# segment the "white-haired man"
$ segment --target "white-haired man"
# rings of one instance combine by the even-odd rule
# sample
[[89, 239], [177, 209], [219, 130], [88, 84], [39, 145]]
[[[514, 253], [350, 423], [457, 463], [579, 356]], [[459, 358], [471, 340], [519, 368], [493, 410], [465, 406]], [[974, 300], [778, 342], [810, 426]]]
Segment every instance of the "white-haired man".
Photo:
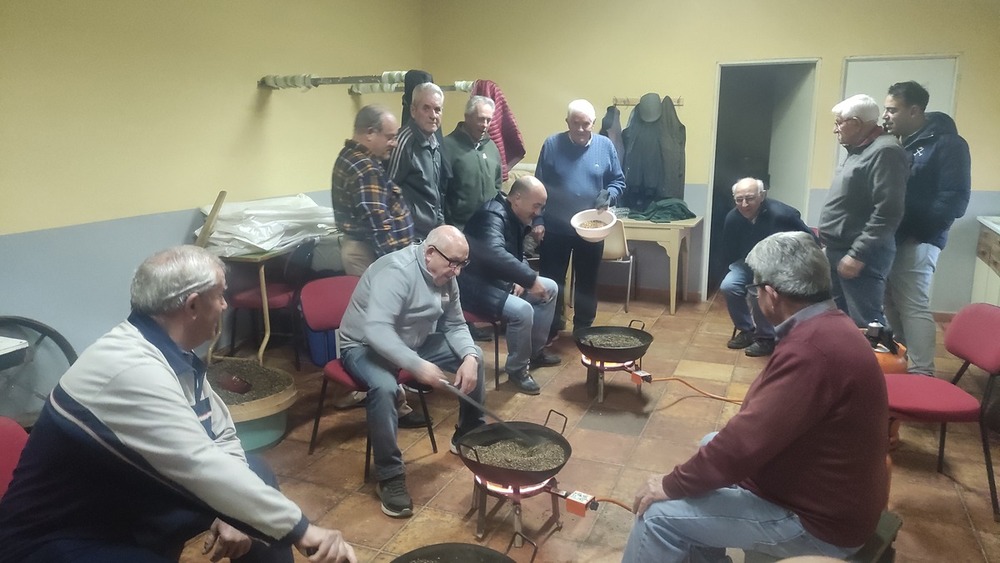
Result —
[[396, 147], [389, 160], [388, 177], [402, 189], [403, 195], [411, 211], [417, 240], [424, 240], [433, 228], [444, 223], [442, 200], [441, 196], [446, 178], [446, 172], [439, 130], [444, 97], [441, 88], [434, 83], [426, 82], [415, 87], [412, 94], [411, 120], [399, 130]]
[[726, 298], [727, 308], [738, 333], [726, 344], [730, 349], [745, 349], [746, 356], [757, 357], [770, 355], [773, 351], [775, 343], [774, 327], [761, 311], [757, 300], [748, 295], [747, 286], [752, 283], [752, 273], [744, 260], [750, 250], [760, 241], [776, 232], [797, 231], [811, 233], [811, 229], [802, 221], [799, 211], [775, 199], [767, 198], [767, 193], [762, 180], [748, 177], [740, 180], [732, 186], [735, 208], [729, 211], [724, 222], [722, 244], [724, 256], [729, 265], [729, 271], [721, 283], [720, 290]]
[[597, 301], [596, 296], [597, 274], [603, 252], [603, 242], [588, 242], [579, 237], [569, 222], [571, 217], [579, 211], [592, 208], [605, 208], [614, 204], [625, 189], [625, 180], [616, 150], [610, 139], [592, 133], [596, 113], [593, 105], [586, 100], [578, 99], [568, 105], [566, 120], [568, 131], [550, 136], [544, 143], [539, 156], [535, 175], [548, 189], [548, 201], [544, 218], [544, 232], [539, 251], [539, 267], [541, 276], [558, 281], [557, 308], [549, 335], [552, 340], [565, 325], [564, 312], [565, 278], [571, 255], [576, 281], [573, 330], [591, 326], [596, 315]]
[[879, 127], [880, 107], [869, 95], [854, 95], [831, 108], [835, 118], [834, 132], [840, 144], [846, 149], [846, 157], [838, 167], [820, 217], [819, 231], [831, 266], [833, 296], [839, 308], [848, 313], [858, 326], [865, 326], [874, 321], [884, 324], [883, 304], [887, 278], [895, 255], [895, 232], [903, 216], [906, 185], [909, 169], [906, 153], [896, 138]]
[[226, 306], [224, 265], [218, 258], [196, 246], [180, 246], [156, 253], [141, 264], [131, 283], [131, 316], [85, 350], [51, 393], [23, 452], [11, 485], [0, 504], [0, 561], [54, 563], [85, 561], [177, 561], [187, 540], [205, 530], [210, 530], [203, 552], [213, 551], [212, 560], [292, 563], [291, 544], [315, 562], [355, 562], [355, 555], [339, 531], [312, 526], [297, 505], [277, 491], [275, 477], [260, 459], [245, 455], [229, 412], [206, 378], [206, 365], [191, 351], [212, 338]]
[[875, 530], [888, 496], [886, 420], [888, 416], [886, 383], [868, 341], [831, 299], [830, 266], [812, 236], [798, 232], [776, 233], [757, 244], [745, 258], [755, 277], [750, 290], [758, 294], [760, 306], [780, 336], [772, 358], [748, 390], [739, 412], [716, 434], [707, 435], [695, 455], [665, 475], [653, 475], [636, 494], [634, 507], [637, 518], [624, 552], [623, 563], [729, 562], [725, 547], [757, 551], [781, 558], [802, 555], [821, 555], [845, 559], [859, 550]]
[[487, 133], [495, 111], [495, 103], [491, 98], [476, 95], [470, 98], [465, 108], [464, 119], [443, 142], [444, 153], [450, 174], [443, 193], [445, 222], [462, 230], [471, 216], [486, 202], [494, 198], [500, 191], [502, 183], [502, 167], [499, 149]]

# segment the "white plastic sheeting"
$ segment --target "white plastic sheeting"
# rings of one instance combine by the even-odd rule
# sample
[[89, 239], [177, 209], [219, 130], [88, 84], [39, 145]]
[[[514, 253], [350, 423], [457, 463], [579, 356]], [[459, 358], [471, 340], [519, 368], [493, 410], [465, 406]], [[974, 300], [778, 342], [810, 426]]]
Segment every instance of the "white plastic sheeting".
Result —
[[[299, 195], [223, 204], [206, 246], [209, 251], [224, 257], [267, 252], [294, 246], [305, 239], [328, 235], [335, 231], [332, 208], [318, 205], [304, 193]], [[207, 217], [211, 210], [211, 206], [201, 207], [201, 212]], [[203, 227], [194, 231], [197, 238]]]

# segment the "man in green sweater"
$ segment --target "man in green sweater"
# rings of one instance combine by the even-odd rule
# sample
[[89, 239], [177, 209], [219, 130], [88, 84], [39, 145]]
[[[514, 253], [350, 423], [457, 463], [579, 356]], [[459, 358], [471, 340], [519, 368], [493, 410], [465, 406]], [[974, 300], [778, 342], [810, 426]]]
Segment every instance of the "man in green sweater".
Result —
[[487, 134], [495, 109], [494, 100], [484, 96], [471, 96], [466, 106], [463, 120], [443, 141], [444, 155], [451, 175], [443, 189], [445, 222], [462, 230], [470, 217], [486, 202], [494, 198], [500, 191], [502, 183], [502, 167], [499, 149]]

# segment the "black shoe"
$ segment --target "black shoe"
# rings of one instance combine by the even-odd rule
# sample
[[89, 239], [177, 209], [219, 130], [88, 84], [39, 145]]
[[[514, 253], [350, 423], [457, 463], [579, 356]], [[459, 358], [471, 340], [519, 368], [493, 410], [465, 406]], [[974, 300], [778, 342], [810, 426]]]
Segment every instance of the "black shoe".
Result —
[[402, 474], [379, 482], [376, 486], [376, 492], [381, 501], [382, 512], [391, 517], [397, 518], [410, 517], [413, 513], [413, 505], [412, 500], [406, 489], [405, 480], [405, 475]]
[[536, 368], [553, 366], [561, 364], [562, 360], [558, 355], [547, 352], [544, 349], [529, 360], [529, 369], [536, 369]]
[[540, 392], [540, 388], [529, 373], [525, 371], [520, 374], [509, 374], [509, 380], [523, 393], [530, 395], [538, 395]]
[[454, 434], [451, 439], [450, 452], [456, 455], [459, 454], [458, 444], [462, 437], [473, 430], [483, 425], [481, 421], [476, 426], [467, 429], [463, 429], [456, 425]]
[[754, 332], [741, 330], [738, 334], [727, 342], [727, 347], [731, 349], [744, 349], [755, 343], [755, 336]]
[[422, 413], [416, 410], [414, 410], [398, 419], [398, 427], [411, 429], [414, 428], [424, 428], [427, 424], [427, 420]]
[[468, 326], [472, 339], [479, 342], [490, 342], [493, 340], [494, 332], [492, 327], [478, 327], [468, 322]]
[[770, 339], [761, 339], [755, 341], [753, 344], [745, 349], [745, 355], [749, 357], [762, 357], [771, 355], [773, 353], [775, 345], [775, 341]]

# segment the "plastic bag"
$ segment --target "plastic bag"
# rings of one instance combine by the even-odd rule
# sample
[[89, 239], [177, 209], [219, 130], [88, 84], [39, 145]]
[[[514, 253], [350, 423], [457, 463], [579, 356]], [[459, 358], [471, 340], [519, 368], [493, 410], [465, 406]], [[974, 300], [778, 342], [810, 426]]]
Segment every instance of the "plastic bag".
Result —
[[[294, 246], [306, 239], [328, 235], [335, 230], [333, 223], [333, 211], [331, 207], [320, 206], [303, 193], [298, 195], [241, 202], [224, 203], [218, 215], [213, 230], [207, 241], [206, 248], [217, 255], [225, 257], [268, 252]], [[207, 217], [212, 207], [207, 205], [200, 210]], [[197, 238], [203, 227], [193, 232]]]

